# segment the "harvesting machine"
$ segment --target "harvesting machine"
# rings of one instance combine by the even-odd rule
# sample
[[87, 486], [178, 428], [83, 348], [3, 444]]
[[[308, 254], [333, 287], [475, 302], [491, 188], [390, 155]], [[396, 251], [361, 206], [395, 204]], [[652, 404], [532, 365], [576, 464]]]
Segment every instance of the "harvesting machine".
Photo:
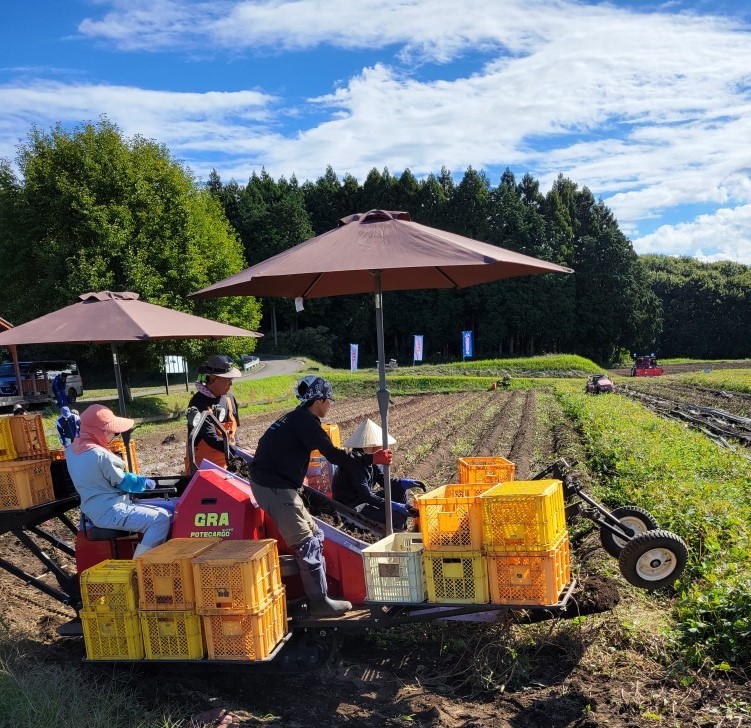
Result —
[[661, 376], [663, 373], [663, 368], [658, 365], [656, 356], [652, 354], [650, 355], [636, 356], [631, 371], [631, 376], [641, 377], [652, 376]]
[[[237, 474], [205, 462], [191, 475], [156, 478], [157, 488], [142, 495], [176, 498], [176, 506], [171, 539], [200, 539], [207, 542], [275, 540], [279, 556], [279, 572], [285, 591], [283, 638], [261, 659], [241, 661], [247, 666], [294, 672], [315, 667], [330, 654], [340, 635], [419, 621], [460, 618], [487, 621], [504, 612], [536, 613], [538, 617], [579, 615], [571, 597], [576, 585], [560, 556], [568, 556], [567, 519], [585, 516], [599, 526], [602, 545], [609, 554], [618, 558], [621, 571], [628, 582], [649, 590], [671, 585], [681, 574], [687, 561], [687, 545], [676, 535], [659, 529], [653, 517], [641, 508], [630, 506], [609, 511], [584, 492], [568, 463], [560, 460], [523, 485], [536, 492], [549, 492], [561, 498], [560, 537], [553, 552], [533, 554], [525, 560], [517, 554], [496, 555], [497, 574], [503, 572], [517, 598], [492, 598], [499, 591], [487, 586], [486, 556], [490, 563], [491, 553], [456, 550], [422, 555], [422, 537], [417, 533], [386, 535], [383, 528], [317, 491], [308, 491], [311, 512], [333, 513], [341, 528], [324, 519], [315, 519], [325, 535], [324, 550], [329, 595], [352, 602], [353, 610], [339, 617], [315, 618], [308, 613], [296, 562], [270, 518], [257, 506], [248, 482]], [[70, 517], [80, 502], [62, 459], [51, 471], [55, 494], [49, 501], [21, 508], [8, 508], [0, 500], [0, 535], [11, 533], [57, 582], [57, 586], [3, 557], [0, 567], [56, 600], [80, 612], [85, 571], [113, 559], [120, 563], [132, 558], [140, 534], [92, 527]], [[465, 526], [464, 516], [444, 505], [435, 516], [445, 535]], [[43, 542], [75, 559], [76, 574], [69, 573], [39, 543]], [[79, 617], [57, 630], [64, 635], [80, 635], [83, 629]], [[501, 522], [496, 530], [499, 537], [513, 537], [517, 525]], [[57, 520], [71, 536], [73, 543], [54, 534], [48, 525]], [[353, 535], [358, 530], [384, 539], [371, 546]], [[419, 569], [419, 577], [403, 583], [405, 558], [410, 559], [409, 569]], [[205, 417], [221, 430], [220, 422], [208, 411], [192, 430], [197, 434]], [[454, 583], [466, 584], [467, 569], [474, 573], [464, 593], [454, 591]], [[551, 526], [541, 521], [528, 524], [537, 532]], [[125, 433], [125, 453], [131, 457], [130, 433]], [[452, 586], [441, 593], [439, 578], [447, 580]], [[551, 518], [548, 506], [535, 517]], [[442, 597], [427, 601], [426, 594], [440, 593]], [[207, 664], [206, 658], [192, 660], [193, 664]], [[463, 498], [445, 500], [456, 505]], [[186, 658], [178, 656], [170, 661], [183, 662]], [[194, 450], [195, 434], [188, 449]], [[429, 512], [420, 508], [421, 519]], [[117, 661], [130, 661], [119, 655]]]

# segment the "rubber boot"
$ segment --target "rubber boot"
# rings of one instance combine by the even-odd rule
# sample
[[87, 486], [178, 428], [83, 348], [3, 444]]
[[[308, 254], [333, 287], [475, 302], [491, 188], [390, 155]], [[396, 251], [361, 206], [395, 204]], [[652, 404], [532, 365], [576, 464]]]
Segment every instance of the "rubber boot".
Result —
[[294, 555], [299, 567], [302, 584], [309, 601], [309, 613], [314, 616], [333, 616], [344, 613], [352, 609], [351, 602], [332, 599], [327, 596], [327, 586], [325, 568], [322, 553], [322, 544], [320, 539], [314, 536], [293, 547]]

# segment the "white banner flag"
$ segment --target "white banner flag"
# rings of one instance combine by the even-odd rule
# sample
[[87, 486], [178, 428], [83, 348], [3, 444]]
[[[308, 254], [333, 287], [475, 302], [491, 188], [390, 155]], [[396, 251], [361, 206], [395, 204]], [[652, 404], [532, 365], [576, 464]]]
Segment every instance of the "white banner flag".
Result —
[[350, 344], [350, 367], [351, 371], [356, 371], [358, 368], [358, 344]]
[[423, 361], [423, 335], [414, 335], [414, 344], [413, 361]]

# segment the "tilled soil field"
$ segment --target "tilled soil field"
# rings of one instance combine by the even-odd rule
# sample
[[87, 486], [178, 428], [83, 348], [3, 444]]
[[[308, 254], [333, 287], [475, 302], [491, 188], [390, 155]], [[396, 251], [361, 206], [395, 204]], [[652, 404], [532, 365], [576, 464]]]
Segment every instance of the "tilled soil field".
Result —
[[[578, 589], [570, 616], [576, 616], [577, 604], [587, 619], [554, 619], [526, 625], [507, 619], [491, 624], [445, 623], [435, 621], [344, 640], [323, 669], [300, 675], [284, 675], [213, 666], [144, 666], [135, 672], [117, 671], [117, 678], [131, 681], [149, 705], [166, 704], [188, 715], [209, 711], [218, 716], [229, 710], [224, 725], [319, 726], [414, 726], [544, 728], [659, 725], [704, 727], [742, 724], [729, 718], [725, 704], [749, 699], [745, 687], [712, 683], [698, 674], [683, 682], [668, 662], [662, 627], [668, 623], [665, 598], [638, 593], [621, 579], [615, 562], [603, 552], [596, 534], [578, 532], [574, 541]], [[432, 487], [456, 480], [456, 457], [501, 455], [516, 463], [517, 480], [527, 478], [557, 458], [583, 459], [579, 439], [549, 392], [540, 390], [395, 397], [389, 428], [397, 440], [393, 475], [419, 478]], [[0, 570], [0, 628], [37, 659], [62, 662], [75, 669], [83, 653], [82, 641], [57, 637], [55, 627], [73, 616], [72, 612]], [[136, 439], [138, 454], [144, 473], [170, 475], [181, 473], [185, 444], [184, 429], [172, 422]], [[329, 420], [338, 423], [345, 439], [366, 416], [378, 420], [375, 400], [341, 400], [332, 407]], [[41, 568], [11, 535], [0, 537], [0, 555], [39, 574]], [[250, 449], [279, 412], [241, 418], [242, 443]], [[89, 665], [87, 671], [113, 680], [113, 670]]]

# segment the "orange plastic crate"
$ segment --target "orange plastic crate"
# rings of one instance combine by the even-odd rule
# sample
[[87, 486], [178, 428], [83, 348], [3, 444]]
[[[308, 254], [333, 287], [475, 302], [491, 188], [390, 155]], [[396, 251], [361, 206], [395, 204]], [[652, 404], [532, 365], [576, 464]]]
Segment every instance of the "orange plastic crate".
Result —
[[[125, 443], [121, 440], [114, 440], [110, 444], [108, 449], [122, 459], [126, 465], [126, 471], [128, 468], [128, 461]], [[132, 473], [140, 474], [140, 470], [138, 460], [136, 453], [135, 441], [131, 438], [129, 445], [133, 467]]]
[[17, 456], [14, 444], [10, 423], [11, 416], [4, 417], [0, 417], [0, 461], [14, 460]]
[[492, 485], [513, 480], [515, 473], [515, 464], [501, 457], [467, 457], [458, 459], [458, 474], [460, 483], [484, 483]]
[[157, 660], [194, 660], [203, 658], [206, 652], [202, 634], [201, 617], [190, 611], [140, 611], [140, 622], [146, 659]]
[[480, 502], [480, 495], [493, 486], [483, 483], [447, 484], [424, 494], [417, 495], [415, 501], [419, 514], [419, 522], [423, 537], [424, 549], [431, 551], [480, 551], [482, 543], [482, 510]]
[[54, 500], [54, 492], [50, 469], [50, 459], [38, 459], [36, 460], [17, 460], [0, 462], [0, 510], [20, 510], [25, 509]]
[[144, 658], [144, 650], [138, 611], [118, 612], [112, 612], [90, 611], [85, 609], [80, 611], [82, 623], [87, 658], [91, 660], [137, 660]]
[[139, 605], [141, 610], [193, 610], [196, 604], [192, 560], [221, 542], [221, 538], [175, 538], [149, 550], [135, 559], [138, 579]]
[[468, 603], [487, 603], [489, 599], [487, 567], [485, 557], [479, 552], [435, 552], [423, 551], [423, 562], [428, 598], [428, 602], [457, 604]]
[[488, 554], [487, 561], [491, 603], [495, 604], [532, 605], [552, 606], [559, 602], [561, 592], [571, 580], [569, 543], [567, 534], [564, 534], [554, 548], [548, 551], [538, 551], [518, 553]]
[[517, 481], [499, 484], [481, 495], [483, 530], [483, 548], [487, 553], [510, 552], [545, 551], [552, 549], [566, 530], [562, 482], [558, 480], [537, 480], [533, 481]]
[[287, 632], [286, 593], [282, 586], [263, 609], [255, 613], [247, 611], [234, 611], [209, 614], [202, 617], [209, 660], [243, 660], [258, 661], [268, 657]]
[[[341, 449], [341, 436], [338, 424], [322, 424], [322, 427], [329, 436], [334, 446]], [[316, 458], [323, 457], [319, 450], [313, 450], [311, 453], [311, 461]]]
[[80, 576], [81, 595], [84, 608], [92, 612], [100, 611], [117, 613], [122, 612], [135, 612], [138, 607], [138, 585], [136, 563], [132, 560], [119, 560], [109, 559], [87, 569]]
[[207, 552], [192, 559], [195, 588], [196, 610], [200, 613], [217, 610], [240, 610], [261, 611], [282, 585], [276, 539], [264, 539], [255, 541], [228, 540], [214, 546]]
[[306, 479], [307, 485], [311, 488], [329, 497], [332, 497], [332, 476], [331, 465], [327, 459], [321, 456], [310, 459]]
[[45, 458], [49, 456], [49, 450], [46, 439], [41, 415], [35, 414], [14, 415], [8, 418], [10, 426], [14, 447], [19, 458]]

